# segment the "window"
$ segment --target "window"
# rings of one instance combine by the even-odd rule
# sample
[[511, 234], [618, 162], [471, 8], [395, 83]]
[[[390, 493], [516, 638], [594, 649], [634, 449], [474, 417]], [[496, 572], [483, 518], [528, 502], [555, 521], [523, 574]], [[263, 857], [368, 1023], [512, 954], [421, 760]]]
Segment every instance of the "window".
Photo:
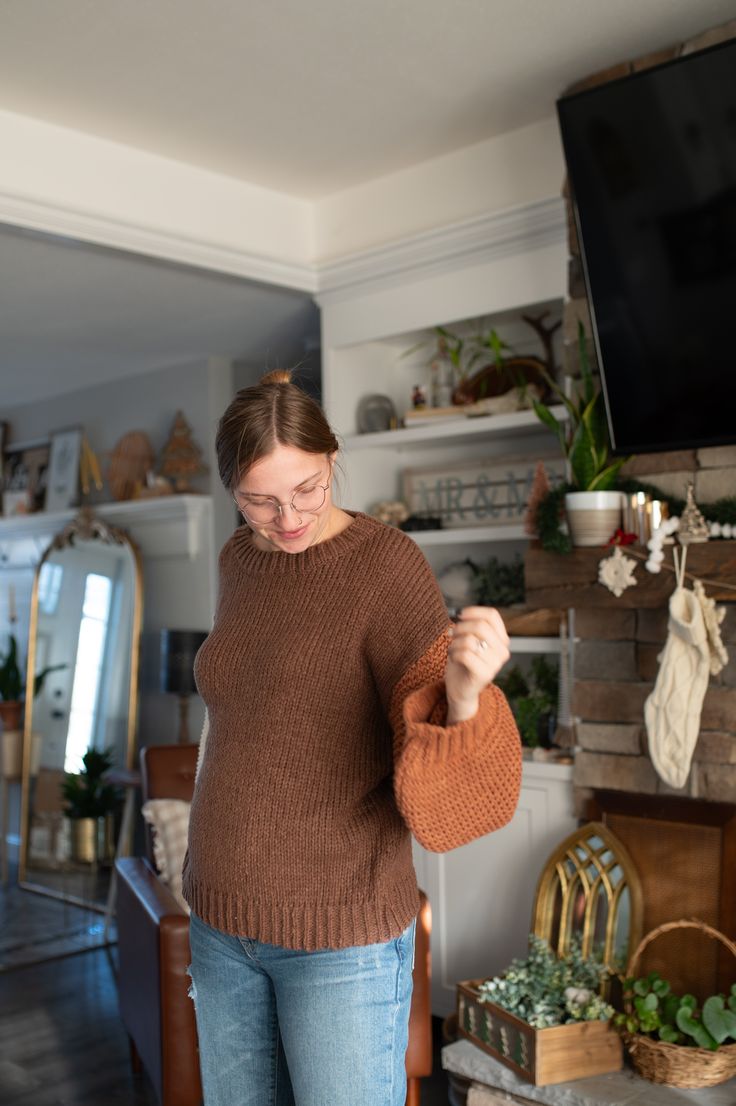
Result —
[[86, 579], [74, 674], [69, 723], [66, 746], [65, 771], [75, 773], [82, 768], [82, 757], [92, 743], [98, 710], [98, 702], [109, 622], [112, 591], [112, 582], [110, 578], [96, 573], [89, 573]]

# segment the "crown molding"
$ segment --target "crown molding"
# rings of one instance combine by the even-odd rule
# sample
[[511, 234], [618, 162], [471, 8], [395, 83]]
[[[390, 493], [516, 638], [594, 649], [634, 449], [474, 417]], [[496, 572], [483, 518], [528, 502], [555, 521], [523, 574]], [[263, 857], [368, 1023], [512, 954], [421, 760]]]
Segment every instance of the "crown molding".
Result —
[[214, 243], [23, 196], [0, 190], [0, 222], [16, 227], [258, 281], [309, 292], [321, 307], [465, 266], [474, 265], [560, 243], [566, 236], [566, 218], [563, 200], [556, 197], [439, 227], [330, 261], [307, 264], [291, 263]]
[[313, 265], [286, 262], [242, 250], [234, 250], [216, 243], [171, 233], [57, 204], [52, 204], [0, 190], [0, 222], [34, 231], [143, 255], [266, 283], [314, 293], [318, 286], [317, 271]]
[[417, 279], [538, 249], [563, 242], [567, 232], [564, 200], [555, 197], [495, 213], [475, 217], [353, 254], [332, 262], [324, 262], [318, 266], [319, 285], [315, 300], [321, 307]]

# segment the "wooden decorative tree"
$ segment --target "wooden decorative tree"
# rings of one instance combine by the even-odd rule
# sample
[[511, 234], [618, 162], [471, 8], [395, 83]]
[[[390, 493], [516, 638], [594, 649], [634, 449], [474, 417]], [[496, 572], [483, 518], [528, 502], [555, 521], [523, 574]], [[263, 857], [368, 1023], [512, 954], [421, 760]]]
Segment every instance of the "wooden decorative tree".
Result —
[[194, 491], [189, 482], [190, 477], [207, 471], [207, 466], [203, 463], [201, 451], [192, 438], [192, 429], [186, 421], [181, 411], [178, 411], [168, 440], [163, 449], [160, 470], [161, 474], [173, 479], [176, 492], [185, 493]]
[[539, 461], [537, 463], [524, 518], [524, 531], [531, 536], [535, 536], [537, 532], [537, 525], [536, 514], [538, 506], [550, 491], [549, 479], [543, 462]]

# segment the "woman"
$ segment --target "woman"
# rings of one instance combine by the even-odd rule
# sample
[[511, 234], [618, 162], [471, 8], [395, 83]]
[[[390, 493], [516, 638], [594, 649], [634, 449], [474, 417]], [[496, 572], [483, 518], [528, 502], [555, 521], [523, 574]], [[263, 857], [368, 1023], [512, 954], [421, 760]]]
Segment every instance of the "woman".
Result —
[[220, 475], [245, 520], [220, 552], [220, 590], [213, 629], [196, 658], [196, 681], [209, 715], [201, 745], [184, 872], [184, 894], [191, 907], [192, 981], [206, 1106], [403, 1106], [415, 919], [419, 901], [411, 853], [411, 832], [428, 850], [445, 851], [505, 824], [514, 813], [520, 782], [520, 740], [506, 701], [491, 682], [509, 656], [507, 634], [496, 610], [469, 606], [453, 628], [431, 570], [415, 542], [404, 533], [333, 502], [333, 481], [338, 443], [319, 407], [281, 371], [238, 393], [220, 420], [216, 443]]

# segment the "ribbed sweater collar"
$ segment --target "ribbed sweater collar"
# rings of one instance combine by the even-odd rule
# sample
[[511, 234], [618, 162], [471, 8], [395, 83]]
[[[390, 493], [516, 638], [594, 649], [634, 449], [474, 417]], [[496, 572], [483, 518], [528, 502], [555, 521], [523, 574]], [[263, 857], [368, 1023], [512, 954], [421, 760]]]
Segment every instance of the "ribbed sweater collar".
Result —
[[300, 575], [335, 563], [376, 532], [377, 521], [362, 512], [345, 510], [354, 519], [351, 524], [334, 536], [322, 542], [317, 543], [298, 553], [288, 553], [280, 550], [262, 551], [252, 543], [250, 528], [244, 525], [236, 530], [231, 539], [239, 560], [250, 572], [259, 573]]

